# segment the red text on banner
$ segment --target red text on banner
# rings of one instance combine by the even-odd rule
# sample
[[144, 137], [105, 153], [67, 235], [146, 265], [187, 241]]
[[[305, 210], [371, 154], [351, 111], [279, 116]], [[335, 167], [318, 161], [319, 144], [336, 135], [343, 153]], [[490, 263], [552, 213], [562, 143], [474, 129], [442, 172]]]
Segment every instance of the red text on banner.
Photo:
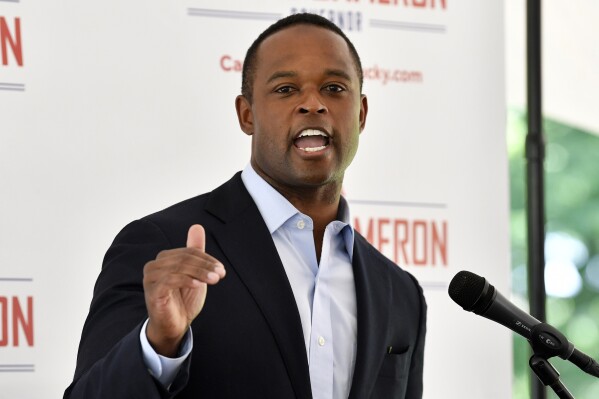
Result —
[[23, 56], [21, 34], [21, 27], [20, 18], [15, 18], [11, 27], [8, 20], [4, 17], [0, 16], [0, 41], [2, 65], [7, 66], [9, 63], [9, 49], [18, 66], [23, 66]]
[[33, 307], [33, 296], [28, 296], [24, 305], [17, 296], [8, 297], [4, 296], [0, 296], [0, 347], [5, 347], [11, 345], [9, 332], [12, 334], [12, 346], [16, 347], [20, 346], [20, 330], [23, 334], [28, 346], [34, 346], [34, 342]]

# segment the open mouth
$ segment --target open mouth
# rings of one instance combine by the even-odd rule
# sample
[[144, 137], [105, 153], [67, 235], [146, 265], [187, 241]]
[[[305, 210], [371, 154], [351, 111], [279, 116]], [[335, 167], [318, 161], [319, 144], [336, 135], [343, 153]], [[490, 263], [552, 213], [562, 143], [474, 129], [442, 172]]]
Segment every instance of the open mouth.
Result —
[[301, 132], [294, 140], [294, 144], [297, 148], [306, 152], [315, 152], [320, 151], [324, 149], [329, 145], [330, 139], [329, 135], [319, 130], [313, 129], [306, 129]]

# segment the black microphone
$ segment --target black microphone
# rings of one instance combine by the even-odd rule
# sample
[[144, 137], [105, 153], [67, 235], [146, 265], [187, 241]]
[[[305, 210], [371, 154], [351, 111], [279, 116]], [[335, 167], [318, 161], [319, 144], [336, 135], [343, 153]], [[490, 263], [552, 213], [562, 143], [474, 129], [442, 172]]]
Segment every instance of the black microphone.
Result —
[[501, 324], [524, 337], [531, 343], [534, 353], [547, 358], [558, 356], [573, 363], [587, 373], [599, 378], [599, 365], [594, 359], [578, 350], [568, 341], [564, 335], [555, 328], [548, 324], [540, 321], [515, 306], [482, 277], [467, 271], [461, 271], [454, 276], [449, 286], [449, 296], [466, 311], [470, 311]]

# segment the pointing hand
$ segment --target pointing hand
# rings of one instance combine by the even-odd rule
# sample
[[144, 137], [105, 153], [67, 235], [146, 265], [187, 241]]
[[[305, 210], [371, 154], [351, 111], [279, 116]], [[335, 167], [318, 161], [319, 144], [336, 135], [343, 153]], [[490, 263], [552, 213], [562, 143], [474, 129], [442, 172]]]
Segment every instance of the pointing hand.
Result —
[[225, 270], [223, 265], [213, 257], [205, 253], [205, 232], [203, 226], [195, 224], [189, 228], [186, 247], [163, 251], [159, 253], [156, 259], [147, 263], [144, 268], [144, 277], [143, 282], [146, 305], [149, 317], [149, 321], [146, 332], [149, 341], [156, 352], [164, 356], [175, 357], [179, 348], [180, 343], [191, 323], [203, 308], [207, 292], [207, 285], [217, 284], [225, 275]]

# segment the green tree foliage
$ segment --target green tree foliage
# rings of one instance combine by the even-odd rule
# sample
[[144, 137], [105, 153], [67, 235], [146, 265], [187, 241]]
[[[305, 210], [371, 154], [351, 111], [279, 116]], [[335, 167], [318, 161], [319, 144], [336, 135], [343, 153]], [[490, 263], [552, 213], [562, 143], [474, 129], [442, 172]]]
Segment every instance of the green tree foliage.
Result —
[[[546, 118], [544, 124], [546, 143], [545, 178], [546, 227], [547, 239], [545, 261], [549, 262], [556, 253], [560, 260], [554, 264], [552, 277], [546, 273], [546, 284], [560, 290], [575, 286], [578, 278], [578, 288], [569, 293], [549, 294], [547, 304], [547, 321], [562, 331], [579, 349], [599, 360], [599, 136]], [[510, 174], [512, 258], [513, 290], [514, 299], [523, 309], [527, 307], [526, 291], [527, 287], [526, 276], [527, 249], [526, 236], [526, 177], [525, 140], [527, 130], [525, 113], [518, 111], [510, 111], [508, 119], [508, 147]], [[577, 399], [599, 399], [599, 379], [587, 375], [566, 361], [553, 358], [551, 362], [561, 374], [561, 380]], [[513, 397], [517, 399], [530, 398], [528, 360], [530, 356], [528, 343], [519, 336], [514, 336], [514, 366], [515, 370]], [[553, 392], [548, 390], [548, 398], [558, 398]]]

